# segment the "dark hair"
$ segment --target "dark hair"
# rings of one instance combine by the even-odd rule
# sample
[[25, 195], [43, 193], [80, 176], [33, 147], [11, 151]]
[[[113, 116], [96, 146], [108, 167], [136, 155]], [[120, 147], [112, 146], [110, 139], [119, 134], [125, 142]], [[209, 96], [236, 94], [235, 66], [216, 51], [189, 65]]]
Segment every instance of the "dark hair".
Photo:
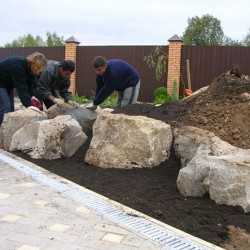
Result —
[[94, 58], [93, 63], [94, 68], [98, 68], [106, 65], [107, 63], [107, 62], [106, 58], [105, 58], [101, 56], [98, 56]]
[[62, 61], [59, 65], [64, 71], [68, 71], [73, 72], [75, 71], [75, 65], [74, 61], [70, 60], [66, 60]]

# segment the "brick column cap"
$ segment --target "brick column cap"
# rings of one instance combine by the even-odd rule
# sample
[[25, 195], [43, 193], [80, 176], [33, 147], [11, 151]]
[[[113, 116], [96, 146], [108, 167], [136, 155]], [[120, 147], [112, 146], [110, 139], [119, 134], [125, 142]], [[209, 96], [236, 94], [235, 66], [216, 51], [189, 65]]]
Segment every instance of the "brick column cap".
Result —
[[175, 34], [175, 35], [168, 39], [170, 40], [167, 41], [172, 42], [178, 42], [182, 43], [183, 41], [179, 36]]
[[65, 39], [65, 43], [71, 43], [80, 44], [80, 42], [73, 36], [69, 37], [66, 41]]

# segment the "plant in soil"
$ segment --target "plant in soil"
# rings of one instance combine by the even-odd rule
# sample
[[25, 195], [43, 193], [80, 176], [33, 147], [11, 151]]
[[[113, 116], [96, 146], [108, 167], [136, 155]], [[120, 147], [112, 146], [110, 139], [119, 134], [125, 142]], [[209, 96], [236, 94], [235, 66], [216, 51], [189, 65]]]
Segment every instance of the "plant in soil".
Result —
[[80, 104], [85, 104], [91, 102], [91, 99], [85, 96], [80, 96], [77, 94], [73, 96], [72, 95], [72, 100]]
[[[105, 100], [100, 106], [103, 108], [114, 108], [116, 106], [118, 99], [118, 93], [114, 92], [112, 95], [105, 99]], [[84, 96], [80, 96], [77, 94], [73, 96], [72, 95], [72, 100], [80, 104], [84, 104], [89, 103], [93, 101], [92, 98], [91, 98]]]
[[173, 85], [173, 91], [172, 95], [169, 94], [167, 88], [165, 87], [160, 87], [155, 89], [154, 92], [154, 104], [163, 104], [168, 103], [170, 102], [179, 100], [179, 97], [177, 91], [177, 85], [176, 80]]
[[168, 94], [167, 89], [166, 87], [160, 87], [156, 89], [155, 88], [154, 95], [154, 104], [162, 104], [172, 101], [172, 97]]
[[100, 106], [103, 108], [113, 108], [117, 105], [118, 97], [118, 93], [116, 92], [115, 91], [112, 95], [105, 99], [105, 100]]

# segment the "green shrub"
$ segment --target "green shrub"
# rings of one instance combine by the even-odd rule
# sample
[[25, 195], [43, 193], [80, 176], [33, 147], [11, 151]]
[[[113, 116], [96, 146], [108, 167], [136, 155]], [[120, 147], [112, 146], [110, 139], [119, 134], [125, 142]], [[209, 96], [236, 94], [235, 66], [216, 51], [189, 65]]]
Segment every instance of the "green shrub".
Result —
[[154, 103], [157, 104], [162, 104], [172, 101], [172, 97], [168, 94], [167, 89], [166, 87], [160, 87], [156, 89], [155, 88], [154, 95]]
[[[116, 106], [118, 98], [118, 94], [116, 93], [114, 93], [106, 99], [100, 106], [103, 108], [112, 108]], [[76, 94], [77, 95], [72, 96], [72, 100], [80, 104], [84, 104], [92, 102], [92, 99], [85, 96], [80, 96]]]
[[91, 100], [85, 96], [80, 96], [76, 94], [77, 95], [72, 96], [72, 100], [80, 104], [83, 104], [91, 102]]
[[118, 98], [118, 94], [119, 93], [115, 92], [107, 98], [106, 99], [100, 106], [103, 108], [114, 108], [117, 104]]

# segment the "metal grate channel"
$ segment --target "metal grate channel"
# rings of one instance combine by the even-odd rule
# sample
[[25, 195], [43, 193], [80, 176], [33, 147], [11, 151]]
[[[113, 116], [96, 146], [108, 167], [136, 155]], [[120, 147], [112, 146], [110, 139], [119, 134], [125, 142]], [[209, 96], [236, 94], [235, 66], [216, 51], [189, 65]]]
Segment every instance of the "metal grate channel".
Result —
[[82, 203], [91, 209], [93, 209], [100, 215], [104, 216], [115, 223], [135, 233], [150, 239], [161, 246], [165, 250], [213, 250], [218, 247], [204, 245], [200, 242], [188, 238], [188, 236], [180, 234], [145, 218], [137, 215], [129, 214], [117, 207], [107, 200], [101, 198], [93, 193], [88, 192], [81, 188], [76, 184], [68, 182], [62, 183], [55, 179], [53, 179], [53, 174], [45, 175], [46, 171], [40, 171], [40, 167], [32, 165], [28, 166], [29, 164], [15, 159], [6, 153], [0, 153], [0, 160], [4, 162], [31, 177], [38, 182], [53, 189], [62, 193], [62, 195], [66, 196], [78, 202]]

